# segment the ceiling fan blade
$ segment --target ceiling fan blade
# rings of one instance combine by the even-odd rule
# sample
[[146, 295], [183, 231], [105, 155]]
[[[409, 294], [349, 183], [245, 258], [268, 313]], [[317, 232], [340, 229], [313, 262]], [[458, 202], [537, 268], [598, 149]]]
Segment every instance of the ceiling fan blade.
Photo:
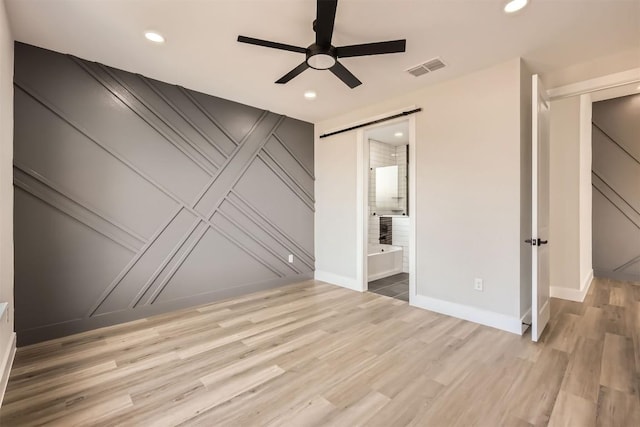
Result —
[[309, 68], [308, 64], [305, 61], [275, 82], [275, 83], [279, 84], [283, 84], [288, 82], [300, 74], [308, 68]]
[[282, 50], [290, 51], [300, 53], [306, 53], [306, 48], [294, 46], [286, 44], [275, 42], [258, 39], [244, 36], [238, 36], [238, 42], [267, 47]]
[[317, 14], [314, 27], [316, 34], [316, 44], [323, 47], [327, 47], [331, 45], [332, 37], [334, 26], [337, 4], [337, 0], [317, 0]]
[[346, 68], [343, 65], [336, 61], [335, 65], [329, 70], [340, 79], [347, 85], [352, 89], [363, 83], [360, 81]]
[[399, 40], [362, 44], [339, 47], [336, 48], [338, 57], [351, 57], [373, 55], [406, 52], [406, 40], [404, 40]]

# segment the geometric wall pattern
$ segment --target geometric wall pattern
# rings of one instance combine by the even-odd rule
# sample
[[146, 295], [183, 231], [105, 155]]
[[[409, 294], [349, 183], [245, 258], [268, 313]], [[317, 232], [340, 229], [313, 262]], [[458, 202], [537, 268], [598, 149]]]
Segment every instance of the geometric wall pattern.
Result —
[[640, 119], [640, 94], [593, 103], [592, 120], [593, 158], [592, 167], [593, 207], [593, 260], [594, 274], [601, 277], [607, 277], [622, 280], [640, 281]]
[[[15, 43], [15, 144], [14, 153], [15, 216], [15, 315], [19, 345], [23, 345], [279, 285], [311, 276], [314, 266], [313, 218], [314, 214], [313, 125], [301, 121], [29, 45]], [[288, 262], [289, 253], [294, 255], [294, 263]]]

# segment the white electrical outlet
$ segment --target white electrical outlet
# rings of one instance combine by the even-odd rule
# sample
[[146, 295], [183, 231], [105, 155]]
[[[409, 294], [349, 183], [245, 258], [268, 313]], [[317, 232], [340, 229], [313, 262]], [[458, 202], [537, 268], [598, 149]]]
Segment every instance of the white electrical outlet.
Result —
[[289, 254], [288, 258], [288, 262], [291, 263], [295, 262], [294, 261], [294, 257], [293, 254]]
[[474, 289], [478, 291], [483, 291], [483, 279], [481, 278], [475, 278], [474, 281]]

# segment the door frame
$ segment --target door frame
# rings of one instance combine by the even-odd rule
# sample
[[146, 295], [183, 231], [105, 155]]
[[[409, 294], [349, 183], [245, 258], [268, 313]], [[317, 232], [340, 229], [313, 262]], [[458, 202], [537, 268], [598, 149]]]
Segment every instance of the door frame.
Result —
[[[416, 133], [416, 116], [414, 114], [362, 128], [357, 130], [357, 184], [356, 201], [357, 205], [356, 236], [358, 244], [356, 255], [357, 262], [356, 269], [356, 282], [360, 291], [365, 292], [368, 288], [367, 271], [368, 267], [367, 258], [368, 234], [369, 145], [365, 139], [366, 134], [369, 130], [408, 120], [409, 130], [409, 171], [408, 175], [409, 213], [409, 305], [415, 305], [417, 291], [416, 262], [417, 257], [416, 248], [416, 165], [417, 138]], [[364, 119], [363, 122], [376, 120], [417, 108], [414, 104], [399, 110], [395, 110]]]
[[[640, 67], [631, 69], [602, 76], [580, 81], [549, 89], [547, 89], [547, 94], [551, 102], [562, 99], [573, 97], [579, 97], [603, 90], [611, 89], [632, 84], [640, 83]], [[575, 290], [555, 287], [551, 286], [551, 297], [567, 300], [579, 302], [583, 301], [591, 285], [593, 278], [593, 270], [591, 265], [591, 273], [586, 279], [581, 277], [580, 289]], [[587, 208], [589, 210], [588, 214], [591, 218], [593, 215], [592, 205]], [[588, 244], [592, 247], [592, 241]], [[592, 171], [588, 170], [589, 176]], [[577, 276], [581, 276], [579, 271]]]
[[573, 83], [546, 90], [550, 101], [587, 94], [598, 91], [640, 82], [640, 68], [636, 68], [628, 70]]

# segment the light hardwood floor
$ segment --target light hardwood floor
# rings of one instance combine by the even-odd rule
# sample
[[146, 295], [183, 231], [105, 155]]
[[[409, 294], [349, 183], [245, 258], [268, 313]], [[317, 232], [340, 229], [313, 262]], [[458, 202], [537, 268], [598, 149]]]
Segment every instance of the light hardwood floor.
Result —
[[639, 374], [640, 370], [640, 286], [596, 279], [584, 304], [553, 299], [551, 323], [540, 344], [531, 343], [528, 334], [523, 337], [415, 308], [402, 301], [370, 293], [359, 293], [312, 281], [55, 340], [19, 349], [0, 416], [1, 426], [41, 425], [123, 425], [164, 426], [181, 425], [224, 426], [282, 425], [298, 427], [315, 425], [426, 426], [595, 426], [640, 426]]

